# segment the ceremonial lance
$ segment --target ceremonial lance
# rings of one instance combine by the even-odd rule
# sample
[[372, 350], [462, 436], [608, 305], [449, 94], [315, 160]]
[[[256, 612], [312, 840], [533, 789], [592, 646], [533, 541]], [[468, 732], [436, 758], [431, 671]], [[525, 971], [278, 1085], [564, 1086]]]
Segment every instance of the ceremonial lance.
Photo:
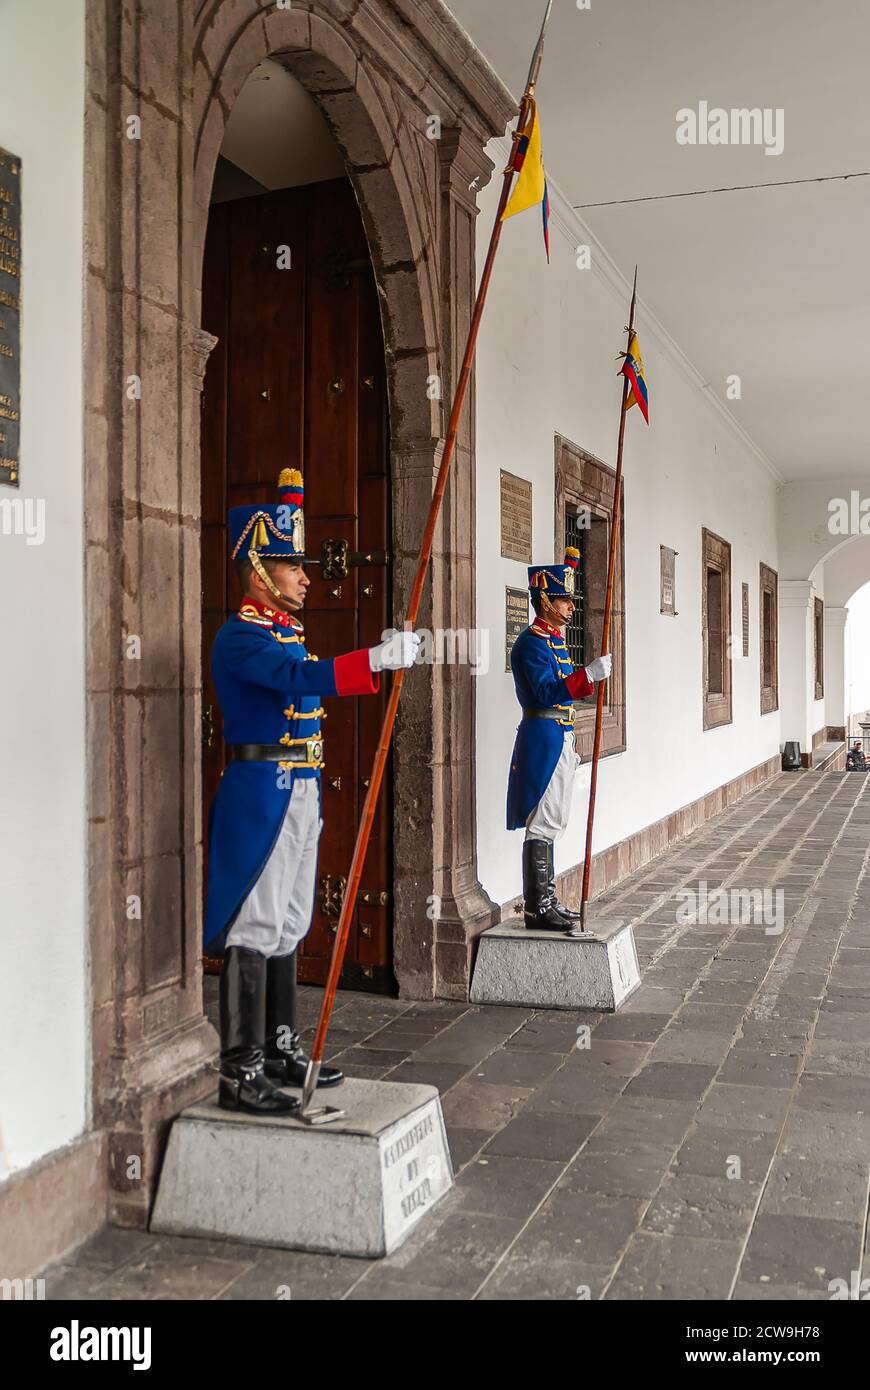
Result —
[[[632, 352], [636, 303], [637, 267], [634, 276], [627, 334], [627, 345], [622, 370], [623, 382], [618, 437], [617, 458], [606, 590], [600, 651], [609, 651], [611, 615], [616, 557], [621, 524], [622, 476], [625, 426], [629, 405], [638, 403], [648, 424], [645, 384], [642, 363], [636, 371]], [[586, 834], [584, 862], [579, 922], [567, 931], [567, 935], [576, 937], [584, 934], [590, 882], [593, 830], [603, 719], [606, 681], [598, 684]]]
[[[430, 507], [404, 624], [409, 631], [415, 626], [432, 549], [434, 536], [457, 440], [458, 429], [470, 379], [478, 333], [500, 239], [503, 219], [517, 168], [517, 154], [522, 140], [526, 139], [530, 115], [534, 109], [534, 94], [543, 56], [544, 36], [554, 0], [548, 0], [539, 38], [535, 47], [513, 137], [512, 150], [504, 180], [456, 387], [443, 452]], [[345, 953], [390, 744], [405, 671], [395, 671], [380, 735], [378, 741], [342, 904], [320, 1013], [303, 1090], [302, 1119], [315, 1116], [310, 1110], [323, 1058], [326, 1036]], [[328, 1120], [328, 1112], [317, 1116]]]

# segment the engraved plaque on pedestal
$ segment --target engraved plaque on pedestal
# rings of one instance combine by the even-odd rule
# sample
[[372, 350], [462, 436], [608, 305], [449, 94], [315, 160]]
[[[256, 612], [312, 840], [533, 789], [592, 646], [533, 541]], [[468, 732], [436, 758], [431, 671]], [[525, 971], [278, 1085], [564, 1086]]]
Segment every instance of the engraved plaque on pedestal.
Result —
[[21, 244], [21, 161], [15, 156], [0, 148], [0, 483], [19, 486], [20, 392]]

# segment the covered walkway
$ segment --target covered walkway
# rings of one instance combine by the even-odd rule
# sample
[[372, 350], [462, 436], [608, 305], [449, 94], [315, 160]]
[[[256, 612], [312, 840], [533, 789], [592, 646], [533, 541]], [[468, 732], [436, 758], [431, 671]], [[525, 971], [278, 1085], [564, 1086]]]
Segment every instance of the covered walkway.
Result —
[[[606, 1017], [341, 996], [331, 1035], [342, 1064], [352, 1075], [432, 1082], [441, 1088], [458, 1179], [454, 1190], [396, 1255], [378, 1263], [111, 1230], [97, 1237], [68, 1264], [45, 1271], [47, 1298], [138, 1298], [271, 1299], [286, 1285], [294, 1299], [827, 1299], [852, 1295], [870, 1275], [866, 1228], [870, 1166], [870, 782], [865, 775], [806, 772], [776, 777], [596, 903], [597, 913], [632, 917], [642, 964], [642, 987], [619, 1015]], [[306, 990], [306, 1013], [315, 1016], [318, 991]], [[745, 921], [747, 904], [760, 911], [758, 921]]]

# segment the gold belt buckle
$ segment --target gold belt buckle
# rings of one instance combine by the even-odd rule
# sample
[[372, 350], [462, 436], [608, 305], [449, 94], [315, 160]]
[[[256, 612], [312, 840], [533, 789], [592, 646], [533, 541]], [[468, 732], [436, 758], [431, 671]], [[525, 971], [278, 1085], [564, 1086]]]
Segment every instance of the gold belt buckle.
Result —
[[323, 760], [323, 740], [319, 737], [306, 739], [307, 761], [321, 764]]

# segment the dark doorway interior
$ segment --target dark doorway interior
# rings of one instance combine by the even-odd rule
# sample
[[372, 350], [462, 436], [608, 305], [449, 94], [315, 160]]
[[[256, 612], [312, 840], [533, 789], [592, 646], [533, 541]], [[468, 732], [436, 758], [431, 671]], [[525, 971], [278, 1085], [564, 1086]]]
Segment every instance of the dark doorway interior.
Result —
[[[348, 179], [337, 179], [216, 204], [211, 210], [203, 271], [203, 327], [218, 338], [206, 372], [202, 422], [202, 550], [204, 711], [203, 792], [207, 814], [225, 764], [220, 719], [210, 675], [209, 655], [214, 634], [239, 601], [227, 550], [226, 512], [234, 504], [276, 500], [278, 475], [285, 466], [302, 468], [305, 484], [306, 554], [317, 561], [307, 570], [312, 580], [304, 620], [308, 650], [324, 658], [377, 642], [391, 618], [389, 436], [383, 342], [376, 289], [360, 214]], [[324, 982], [367, 779], [383, 715], [385, 697], [328, 701], [324, 728], [326, 766], [322, 775], [324, 823], [313, 926], [299, 953], [299, 978], [306, 983]], [[392, 991], [392, 779], [388, 768], [378, 808], [342, 979], [345, 988]]]

